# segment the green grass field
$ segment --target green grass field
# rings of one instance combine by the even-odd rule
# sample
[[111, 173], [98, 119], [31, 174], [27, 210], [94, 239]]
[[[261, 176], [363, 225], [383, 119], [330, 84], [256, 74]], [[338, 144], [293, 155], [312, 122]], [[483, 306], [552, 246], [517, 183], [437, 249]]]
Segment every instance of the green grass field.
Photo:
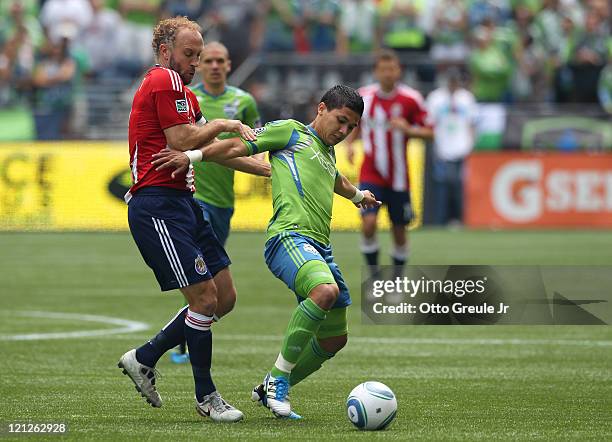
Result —
[[[236, 310], [214, 327], [215, 352], [213, 369], [217, 385], [225, 397], [247, 414], [244, 422], [226, 425], [203, 420], [195, 413], [190, 367], [173, 365], [164, 357], [157, 366], [164, 376], [157, 384], [165, 402], [161, 410], [148, 407], [115, 365], [120, 355], [154, 334], [179, 309], [180, 293], [161, 294], [149, 269], [144, 265], [129, 234], [80, 234], [0, 233], [0, 422], [5, 433], [8, 422], [66, 422], [70, 428], [66, 437], [73, 440], [137, 440], [300, 439], [525, 440], [612, 440], [612, 329], [607, 326], [511, 326], [449, 327], [421, 326], [361, 326], [359, 310], [360, 257], [357, 234], [335, 233], [332, 238], [337, 259], [356, 301], [350, 312], [350, 337], [348, 346], [319, 372], [292, 390], [292, 404], [305, 419], [295, 422], [277, 421], [269, 412], [250, 403], [250, 388], [259, 382], [274, 361], [294, 299], [283, 284], [269, 273], [262, 258], [263, 233], [234, 233], [228, 242], [239, 298]], [[423, 229], [412, 233], [412, 263], [425, 264], [543, 264], [612, 265], [612, 234], [608, 232], [472, 232]], [[358, 382], [378, 379], [393, 388], [399, 400], [398, 417], [388, 430], [376, 434], [355, 431], [346, 417], [344, 405], [347, 394]], [[110, 329], [117, 325], [26, 313], [30, 311], [98, 315], [148, 323], [148, 331], [67, 339], [9, 341], [8, 335]]]

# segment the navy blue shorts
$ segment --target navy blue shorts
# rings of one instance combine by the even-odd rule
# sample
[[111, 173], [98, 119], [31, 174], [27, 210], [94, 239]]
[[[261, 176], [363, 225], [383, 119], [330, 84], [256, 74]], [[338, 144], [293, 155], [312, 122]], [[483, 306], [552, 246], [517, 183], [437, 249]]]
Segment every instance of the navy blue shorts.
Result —
[[[348, 288], [338, 266], [334, 261], [331, 246], [326, 246], [306, 236], [293, 232], [283, 232], [269, 239], [266, 243], [264, 254], [266, 263], [273, 274], [287, 285], [291, 291], [296, 291], [295, 282], [299, 270], [308, 260], [318, 260], [326, 263], [333, 278], [339, 289], [339, 295], [332, 308], [344, 308], [352, 304]], [[298, 303], [305, 299], [296, 293]]]
[[[393, 225], [405, 225], [409, 224], [413, 217], [413, 213], [411, 205], [410, 195], [409, 191], [395, 191], [390, 188], [380, 186], [366, 182], [359, 185], [359, 190], [368, 190], [372, 192], [378, 200], [382, 202], [387, 208], [390, 220]], [[375, 207], [377, 208], [361, 209], [360, 211], [362, 215], [370, 213], [377, 213], [381, 207]]]
[[145, 262], [153, 271], [162, 291], [166, 291], [184, 287], [209, 279], [232, 263], [216, 237], [210, 224], [204, 218], [201, 209], [190, 192], [161, 187], [148, 187], [137, 191], [130, 201], [128, 207], [128, 220], [131, 233]]
[[197, 199], [195, 200], [201, 208], [203, 212], [204, 217], [211, 225], [215, 234], [222, 245], [225, 246], [228, 237], [230, 232], [230, 223], [234, 212], [234, 208], [223, 208], [212, 205]]

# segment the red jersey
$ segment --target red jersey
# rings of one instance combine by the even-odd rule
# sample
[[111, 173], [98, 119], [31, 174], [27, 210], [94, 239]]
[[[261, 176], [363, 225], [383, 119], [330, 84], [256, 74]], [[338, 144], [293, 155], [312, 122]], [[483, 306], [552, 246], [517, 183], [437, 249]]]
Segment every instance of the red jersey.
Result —
[[358, 89], [364, 101], [364, 110], [360, 125], [364, 152], [364, 159], [360, 173], [360, 182], [365, 182], [392, 189], [396, 191], [406, 191], [409, 186], [407, 166], [407, 145], [408, 137], [400, 130], [391, 128], [390, 122], [392, 118], [399, 117], [403, 118], [413, 125], [425, 126], [426, 112], [423, 96], [417, 91], [404, 85], [398, 85], [389, 95], [383, 92], [378, 84], [374, 84]]
[[195, 191], [192, 167], [185, 173], [173, 179], [171, 169], [156, 171], [151, 163], [153, 155], [167, 147], [167, 142], [163, 129], [180, 124], [202, 124], [204, 120], [195, 94], [184, 85], [178, 73], [170, 69], [155, 66], [146, 73], [139, 88], [134, 97], [129, 122], [129, 140], [130, 162], [133, 184], [125, 198], [128, 202], [133, 193], [141, 188], [151, 186], [160, 186], [183, 190]]

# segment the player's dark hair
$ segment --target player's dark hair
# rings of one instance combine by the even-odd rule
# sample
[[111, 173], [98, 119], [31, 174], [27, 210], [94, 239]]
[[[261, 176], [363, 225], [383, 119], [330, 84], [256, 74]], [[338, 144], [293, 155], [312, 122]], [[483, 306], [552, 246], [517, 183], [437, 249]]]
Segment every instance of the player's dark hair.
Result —
[[155, 57], [158, 57], [161, 44], [164, 44], [172, 46], [174, 42], [179, 30], [183, 28], [187, 28], [201, 33], [201, 27], [195, 22], [190, 20], [186, 17], [177, 16], [177, 17], [161, 20], [155, 27], [153, 33], [152, 46]]
[[379, 50], [375, 53], [374, 60], [374, 67], [376, 67], [380, 62], [385, 61], [394, 61], [400, 64], [399, 58], [396, 52], [388, 48], [384, 48]]
[[357, 113], [361, 118], [364, 108], [363, 99], [356, 90], [348, 86], [342, 85], [336, 85], [327, 91], [323, 96], [321, 100], [326, 106], [327, 110], [329, 111], [346, 107]]

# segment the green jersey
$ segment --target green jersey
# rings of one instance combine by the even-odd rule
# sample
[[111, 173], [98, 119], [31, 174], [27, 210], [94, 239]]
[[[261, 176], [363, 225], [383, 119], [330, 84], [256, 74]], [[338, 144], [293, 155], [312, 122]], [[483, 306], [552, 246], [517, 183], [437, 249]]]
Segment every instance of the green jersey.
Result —
[[[227, 86], [224, 92], [218, 96], [214, 96], [206, 92], [202, 83], [191, 88], [197, 98], [204, 117], [208, 122], [215, 119], [237, 119], [251, 127], [260, 127], [260, 118], [254, 98], [248, 93], [236, 87]], [[222, 208], [234, 208], [234, 170], [212, 162], [199, 162], [194, 164], [196, 190], [195, 197], [209, 204]], [[237, 134], [224, 133], [217, 137], [221, 139], [238, 136]]]
[[262, 128], [257, 130], [257, 140], [253, 142], [243, 140], [251, 155], [269, 150], [272, 176], [273, 215], [268, 225], [267, 234], [268, 239], [284, 231], [291, 231], [307, 236], [325, 245], [329, 245], [329, 239], [335, 182], [337, 175], [334, 147], [326, 145], [318, 136], [313, 128], [294, 120], [279, 120], [267, 124]]

